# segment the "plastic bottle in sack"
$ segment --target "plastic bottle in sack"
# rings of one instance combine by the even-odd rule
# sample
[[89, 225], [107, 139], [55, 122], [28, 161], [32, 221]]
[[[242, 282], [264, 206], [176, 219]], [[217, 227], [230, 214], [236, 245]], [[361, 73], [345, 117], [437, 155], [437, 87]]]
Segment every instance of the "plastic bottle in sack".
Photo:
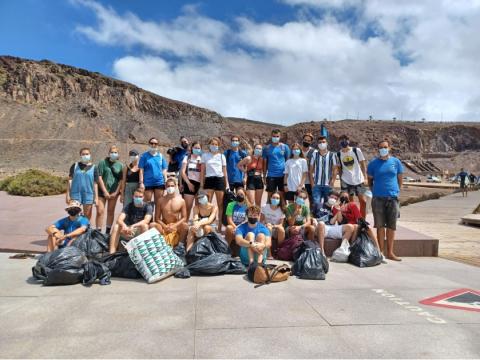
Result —
[[195, 234], [197, 238], [198, 237], [199, 238], [203, 236], [204, 234], [204, 232], [203, 227], [199, 227]]

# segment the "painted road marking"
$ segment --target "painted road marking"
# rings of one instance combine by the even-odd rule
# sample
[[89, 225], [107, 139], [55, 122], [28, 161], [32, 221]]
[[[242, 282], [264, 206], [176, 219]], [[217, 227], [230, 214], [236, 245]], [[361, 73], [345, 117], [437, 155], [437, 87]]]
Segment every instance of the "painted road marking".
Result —
[[469, 289], [458, 289], [453, 291], [420, 301], [421, 304], [442, 307], [471, 311], [480, 312], [480, 291]]

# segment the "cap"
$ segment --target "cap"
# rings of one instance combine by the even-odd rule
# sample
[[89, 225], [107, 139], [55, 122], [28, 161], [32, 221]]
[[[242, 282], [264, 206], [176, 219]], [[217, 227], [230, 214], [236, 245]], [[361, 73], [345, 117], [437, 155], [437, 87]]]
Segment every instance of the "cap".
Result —
[[138, 156], [139, 154], [139, 152], [135, 149], [133, 149], [129, 151], [129, 156]]
[[81, 203], [79, 201], [75, 200], [70, 200], [67, 207], [64, 209], [67, 210], [73, 208], [79, 208], [81, 211]]

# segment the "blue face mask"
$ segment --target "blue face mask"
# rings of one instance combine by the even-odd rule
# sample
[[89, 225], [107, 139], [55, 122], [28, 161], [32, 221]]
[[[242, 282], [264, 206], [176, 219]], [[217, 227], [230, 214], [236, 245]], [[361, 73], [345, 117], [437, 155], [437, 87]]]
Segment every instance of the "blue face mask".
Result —
[[262, 149], [255, 149], [254, 151], [254, 155], [257, 156], [263, 155], [262, 154]]
[[296, 157], [300, 156], [300, 154], [301, 150], [299, 149], [294, 149], [292, 152], [294, 156], [298, 156]]
[[275, 206], [278, 206], [280, 203], [280, 199], [272, 198], [271, 200], [271, 204]]
[[134, 204], [134, 205], [139, 206], [143, 205], [143, 197], [135, 197], [133, 198]]
[[295, 201], [297, 205], [301, 205], [299, 206], [305, 205], [305, 200], [303, 198], [299, 197], [297, 197]]
[[113, 152], [109, 154], [111, 160], [113, 161], [118, 159], [119, 158], [119, 154], [114, 152]]
[[210, 145], [209, 147], [211, 152], [217, 152], [219, 149], [219, 147], [215, 145]]
[[237, 147], [241, 144], [237, 141], [232, 141], [231, 144], [232, 147]]
[[202, 154], [202, 150], [197, 148], [193, 148], [195, 149], [192, 149], [192, 153], [196, 155], [200, 155]]
[[273, 137], [271, 138], [272, 142], [273, 143], [278, 143], [280, 141], [280, 137]]
[[389, 149], [387, 148], [380, 148], [379, 151], [380, 156], [383, 157], [387, 156], [389, 153]]
[[82, 163], [86, 163], [90, 162], [91, 156], [92, 155], [81, 155], [81, 159]]

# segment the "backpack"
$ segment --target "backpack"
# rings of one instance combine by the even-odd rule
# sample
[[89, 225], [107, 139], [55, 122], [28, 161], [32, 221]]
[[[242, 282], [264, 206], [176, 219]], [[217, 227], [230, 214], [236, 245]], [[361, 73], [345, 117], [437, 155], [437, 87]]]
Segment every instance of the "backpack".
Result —
[[280, 260], [288, 261], [292, 261], [295, 250], [303, 243], [303, 238], [301, 234], [296, 234], [285, 240], [281, 245], [278, 250], [277, 254], [277, 258]]
[[[337, 158], [340, 168], [339, 175], [341, 178], [343, 166], [341, 159], [341, 153], [339, 150], [337, 153]], [[358, 149], [357, 147], [353, 147], [352, 149], [357, 159], [358, 163], [360, 163], [360, 161], [358, 155]]]
[[255, 288], [264, 285], [269, 284], [272, 282], [277, 282], [286, 281], [290, 275], [291, 271], [290, 267], [286, 264], [279, 265], [269, 264], [261, 264], [253, 263], [249, 266], [247, 275], [248, 279], [256, 284]]

